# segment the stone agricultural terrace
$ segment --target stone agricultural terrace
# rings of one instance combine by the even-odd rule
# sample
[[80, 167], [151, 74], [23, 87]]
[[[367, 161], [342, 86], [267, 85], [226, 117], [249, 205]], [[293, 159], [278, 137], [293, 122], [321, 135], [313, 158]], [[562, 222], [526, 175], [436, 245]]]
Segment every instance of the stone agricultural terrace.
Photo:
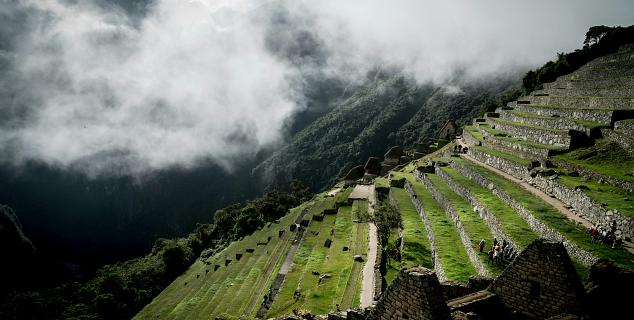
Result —
[[[586, 319], [613, 318], [629, 306], [629, 296], [618, 293], [634, 287], [634, 115], [634, 45], [629, 45], [610, 55], [601, 57], [532, 93], [484, 115], [458, 131], [446, 125], [440, 133], [454, 141], [428, 140], [407, 151], [395, 145], [381, 158], [372, 156], [365, 164], [354, 167], [330, 193], [325, 192], [291, 211], [287, 216], [218, 252], [195, 263], [135, 317], [141, 319], [248, 319], [257, 318], [298, 319], [302, 318], [339, 319]], [[391, 225], [381, 219], [391, 213]], [[598, 229], [594, 238], [590, 228]]]

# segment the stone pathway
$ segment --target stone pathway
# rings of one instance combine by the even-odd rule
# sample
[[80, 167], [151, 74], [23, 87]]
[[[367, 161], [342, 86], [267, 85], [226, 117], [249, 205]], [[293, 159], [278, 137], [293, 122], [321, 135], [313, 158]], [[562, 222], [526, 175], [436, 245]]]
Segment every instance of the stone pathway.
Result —
[[[541, 190], [529, 184], [525, 181], [521, 180], [498, 169], [483, 163], [468, 155], [463, 154], [462, 157], [478, 165], [494, 172], [516, 183], [532, 194], [538, 197], [554, 207], [562, 214], [568, 218], [574, 221], [582, 224], [585, 228], [589, 229], [592, 227], [592, 223], [575, 214], [575, 213], [568, 209], [564, 203], [557, 199], [549, 196]], [[634, 243], [626, 241], [623, 241], [623, 247], [634, 255]]]
[[[368, 222], [368, 227], [369, 235], [367, 260], [364, 266], [362, 275], [361, 302], [361, 308], [369, 307], [374, 302], [375, 288], [375, 264], [377, 256], [377, 248], [378, 238], [376, 225], [372, 222]], [[370, 217], [374, 217], [374, 207], [376, 203], [376, 195], [374, 185], [369, 188], [368, 209], [368, 214]]]

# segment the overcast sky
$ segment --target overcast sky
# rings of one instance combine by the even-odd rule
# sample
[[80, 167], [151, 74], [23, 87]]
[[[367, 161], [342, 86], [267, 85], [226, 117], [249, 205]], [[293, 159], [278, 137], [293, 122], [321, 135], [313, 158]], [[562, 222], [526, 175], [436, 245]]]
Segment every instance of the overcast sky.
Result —
[[308, 67], [272, 49], [278, 35], [278, 46], [307, 48], [304, 37], [311, 37], [311, 51], [319, 52], [319, 63], [309, 67], [353, 82], [375, 65], [398, 66], [422, 82], [447, 83], [457, 69], [474, 79], [521, 67], [534, 67], [554, 58], [557, 53], [581, 47], [586, 30], [593, 25], [631, 25], [634, 1], [545, 1], [472, 1], [395, 1], [361, 0], [349, 1], [155, 0], [139, 11], [126, 10], [107, 2], [44, 0], [0, 1], [0, 67], [2, 71], [0, 82], [0, 163], [18, 165], [27, 160], [37, 160], [64, 168], [81, 169], [92, 175], [106, 172], [137, 173], [174, 166], [193, 167], [201, 160], [210, 159], [228, 168], [235, 157], [250, 155], [263, 146], [280, 140], [284, 124], [293, 113], [305, 107], [297, 85]]

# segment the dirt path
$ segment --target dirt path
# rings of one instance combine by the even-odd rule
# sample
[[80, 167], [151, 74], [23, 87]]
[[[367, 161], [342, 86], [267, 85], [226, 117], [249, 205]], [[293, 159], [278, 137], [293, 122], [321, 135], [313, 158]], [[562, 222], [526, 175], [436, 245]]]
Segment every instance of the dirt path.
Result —
[[[480, 166], [490, 170], [516, 183], [532, 194], [538, 197], [554, 207], [562, 214], [568, 218], [574, 221], [582, 224], [585, 228], [589, 229], [592, 227], [592, 223], [577, 215], [566, 207], [566, 205], [561, 201], [555, 198], [549, 196], [541, 190], [532, 186], [525, 181], [516, 178], [498, 169], [483, 163], [468, 155], [460, 155], [464, 158]], [[623, 245], [630, 253], [634, 254], [634, 243], [625, 241], [623, 241]]]
[[[377, 248], [378, 238], [376, 225], [372, 222], [368, 222], [368, 249], [367, 260], [364, 266], [362, 276], [361, 301], [361, 308], [365, 308], [371, 305], [374, 301], [375, 285], [375, 263], [377, 255]], [[374, 217], [374, 207], [376, 203], [374, 184], [369, 190], [368, 207], [368, 213], [370, 217]]]

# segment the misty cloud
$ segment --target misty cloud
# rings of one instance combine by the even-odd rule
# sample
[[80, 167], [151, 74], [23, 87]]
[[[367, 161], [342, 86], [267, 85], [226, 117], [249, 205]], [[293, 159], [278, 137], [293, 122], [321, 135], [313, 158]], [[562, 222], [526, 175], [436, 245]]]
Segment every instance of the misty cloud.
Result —
[[137, 27], [132, 24], [124, 12], [105, 9], [88, 4], [67, 5], [57, 1], [28, 1], [16, 10], [29, 10], [39, 18], [26, 39], [15, 49], [15, 75], [25, 87], [19, 89], [32, 95], [35, 104], [25, 106], [32, 113], [24, 124], [1, 128], [1, 146], [13, 146], [12, 162], [34, 159], [65, 167], [74, 166], [98, 173], [105, 169], [140, 171], [175, 166], [191, 166], [201, 159], [210, 158], [229, 168], [232, 157], [253, 153], [259, 147], [278, 140], [281, 128], [291, 111], [298, 107], [290, 98], [288, 79], [293, 71], [266, 51], [261, 28], [253, 24], [248, 13], [252, 9], [247, 6], [212, 4], [202, 1], [185, 1], [163, 0], [155, 3]]
[[19, 165], [25, 161], [36, 160], [60, 167], [80, 170], [92, 175], [103, 173], [135, 174], [173, 166], [191, 167], [208, 158], [229, 169], [234, 157], [249, 156], [264, 146], [280, 141], [284, 127], [295, 112], [305, 107], [304, 96], [317, 78], [356, 83], [375, 67], [397, 68], [411, 74], [421, 83], [433, 81], [455, 94], [461, 90], [451, 82], [457, 74], [474, 80], [520, 67], [535, 66], [555, 57], [555, 53], [579, 48], [588, 27], [596, 24], [629, 25], [634, 6], [630, 1], [466, 1], [360, 1], [268, 1], [156, 0], [141, 10], [135, 1], [135, 16], [115, 5], [97, 5], [90, 1], [26, 0], [15, 2], [2, 0], [0, 44], [0, 103], [0, 163]]

